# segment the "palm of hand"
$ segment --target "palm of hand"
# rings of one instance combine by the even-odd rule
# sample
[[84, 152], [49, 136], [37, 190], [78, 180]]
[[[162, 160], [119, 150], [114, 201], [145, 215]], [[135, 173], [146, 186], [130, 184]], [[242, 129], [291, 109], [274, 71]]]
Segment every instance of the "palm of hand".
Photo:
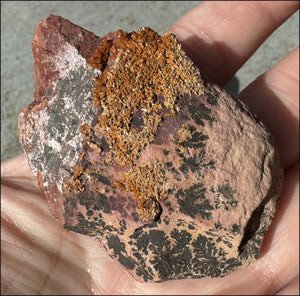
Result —
[[[66, 231], [54, 219], [49, 212], [46, 201], [33, 176], [23, 154], [2, 164], [1, 192], [2, 258], [2, 293], [11, 294], [140, 294], [252, 294], [297, 293], [298, 269], [298, 227], [299, 217], [297, 192], [298, 184], [298, 134], [297, 100], [299, 93], [298, 85], [299, 81], [298, 72], [299, 61], [298, 49], [254, 82], [240, 94], [240, 98], [250, 105], [251, 109], [258, 114], [275, 136], [279, 144], [281, 158], [285, 171], [285, 183], [278, 210], [271, 227], [264, 241], [260, 258], [250, 266], [241, 268], [223, 278], [170, 281], [157, 284], [137, 283], [118, 262], [113, 260], [89, 237]], [[263, 5], [265, 15], [272, 15], [250, 38], [241, 42], [232, 37], [228, 31], [246, 31], [255, 20], [238, 18], [242, 25], [238, 29], [232, 24], [222, 23], [216, 32], [212, 19], [205, 24], [205, 15], [221, 15], [225, 20], [229, 20], [238, 8], [230, 4], [203, 3], [173, 25], [172, 30], [182, 42], [186, 50], [208, 77], [223, 86], [260, 44], [274, 29], [297, 9], [296, 4], [285, 4], [281, 3], [271, 6], [267, 4], [241, 4], [240, 11], [247, 10], [254, 13], [261, 10]], [[215, 46], [208, 52], [208, 45], [221, 34], [227, 47]], [[215, 69], [204, 61], [214, 60]], [[240, 55], [233, 55], [234, 49]], [[264, 101], [257, 99], [261, 95]], [[281, 130], [284, 125], [287, 132]], [[225, 49], [231, 47], [231, 52]]]

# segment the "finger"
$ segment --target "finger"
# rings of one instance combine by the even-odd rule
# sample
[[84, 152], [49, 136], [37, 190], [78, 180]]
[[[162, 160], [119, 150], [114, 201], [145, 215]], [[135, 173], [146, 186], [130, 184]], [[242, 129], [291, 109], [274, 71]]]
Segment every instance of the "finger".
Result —
[[39, 196], [40, 201], [45, 199], [45, 198], [38, 184], [37, 180], [34, 176], [30, 168], [26, 158], [25, 154], [21, 154], [6, 161], [1, 164], [1, 186], [5, 185], [6, 186], [12, 188], [16, 190], [20, 190], [27, 194], [27, 196]]
[[177, 37], [183, 45], [183, 48], [191, 59], [196, 63], [200, 70], [210, 81], [215, 82], [221, 85], [225, 85], [235, 73], [247, 60], [273, 31], [288, 18], [299, 8], [299, 1], [205, 1], [189, 12], [175, 23], [170, 29]]
[[296, 276], [294, 280], [292, 281], [285, 287], [276, 293], [275, 295], [299, 295], [299, 276]]
[[14, 179], [20, 178], [24, 178], [28, 179], [28, 181], [35, 178], [32, 173], [30, 167], [29, 167], [27, 159], [24, 153], [23, 153], [2, 163], [1, 164], [1, 177], [10, 178], [16, 178]]
[[274, 136], [278, 144], [283, 167], [287, 168], [292, 164], [299, 159], [299, 71], [299, 47], [284, 59], [258, 78], [240, 93], [239, 99], [243, 100], [250, 108], [265, 124]]

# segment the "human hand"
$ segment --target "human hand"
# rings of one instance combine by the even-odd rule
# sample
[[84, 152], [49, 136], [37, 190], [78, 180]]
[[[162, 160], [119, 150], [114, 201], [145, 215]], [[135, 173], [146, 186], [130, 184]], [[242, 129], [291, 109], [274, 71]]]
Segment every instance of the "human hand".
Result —
[[[278, 142], [282, 164], [285, 170], [284, 188], [276, 215], [263, 243], [260, 258], [248, 267], [242, 267], [223, 278], [177, 280], [160, 283], [140, 283], [135, 281], [128, 272], [106, 254], [92, 238], [67, 231], [60, 226], [51, 215], [44, 196], [31, 172], [23, 154], [2, 164], [1, 191], [1, 224], [2, 294], [198, 294], [299, 294], [298, 282], [299, 278], [299, 209], [298, 205], [299, 131], [299, 49], [297, 48], [283, 60], [253, 82], [239, 95], [268, 127]], [[171, 29], [182, 43], [185, 50], [199, 67], [201, 72], [212, 81], [223, 86], [275, 29], [298, 9], [298, 2], [266, 2], [262, 1], [240, 2], [229, 2], [203, 2], [173, 25]]]

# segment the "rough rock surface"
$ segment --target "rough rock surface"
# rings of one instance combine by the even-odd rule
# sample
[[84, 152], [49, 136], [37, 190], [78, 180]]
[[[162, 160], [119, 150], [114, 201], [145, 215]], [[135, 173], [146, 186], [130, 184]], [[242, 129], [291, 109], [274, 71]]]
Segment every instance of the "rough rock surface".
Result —
[[282, 184], [282, 171], [273, 138], [256, 116], [241, 102], [233, 98], [223, 90], [205, 80], [185, 54], [174, 36], [167, 34], [161, 37], [147, 27], [136, 33], [114, 32], [100, 38], [60, 17], [51, 15], [37, 26], [33, 43], [36, 89], [33, 103], [21, 111], [19, 118], [19, 130], [20, 140], [32, 169], [44, 191], [52, 213], [66, 229], [94, 237], [109, 255], [120, 261], [138, 280], [151, 281], [161, 281], [173, 279], [223, 276], [237, 267], [251, 263], [258, 257], [263, 237], [270, 224], [275, 211]]

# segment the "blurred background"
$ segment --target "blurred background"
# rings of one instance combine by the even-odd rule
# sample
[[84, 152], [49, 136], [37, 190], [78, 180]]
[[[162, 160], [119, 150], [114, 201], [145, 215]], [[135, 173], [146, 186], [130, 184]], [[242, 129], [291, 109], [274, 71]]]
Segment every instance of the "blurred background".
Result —
[[[1, 1], [1, 162], [22, 153], [22, 149], [18, 139], [17, 125], [18, 115], [22, 108], [31, 103], [34, 90], [34, 73], [31, 43], [34, 33], [34, 27], [50, 14], [59, 15], [84, 28], [93, 32], [98, 36], [102, 36], [109, 32], [121, 29], [125, 31], [135, 31], [142, 27], [149, 26], [160, 34], [164, 33], [176, 20], [200, 3], [202, 1]], [[246, 86], [258, 76], [267, 70], [299, 45], [299, 15], [297, 11], [291, 18], [272, 34], [227, 85], [226, 89], [235, 96]]]

